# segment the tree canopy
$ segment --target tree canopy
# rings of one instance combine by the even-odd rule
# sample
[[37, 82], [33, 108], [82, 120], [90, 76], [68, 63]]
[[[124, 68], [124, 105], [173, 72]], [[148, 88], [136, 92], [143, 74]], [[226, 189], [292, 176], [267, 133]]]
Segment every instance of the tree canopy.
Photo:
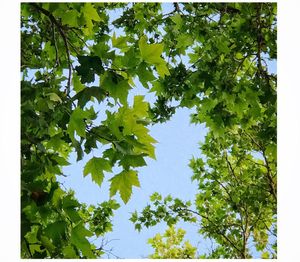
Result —
[[[130, 219], [138, 231], [164, 221], [169, 227], [164, 235], [158, 235], [148, 241], [155, 249], [152, 258], [197, 258], [196, 249], [189, 242], [181, 243], [185, 232], [181, 229], [175, 230], [176, 223], [181, 220], [196, 224], [200, 235], [212, 240], [217, 247], [202, 258], [253, 258], [255, 249], [265, 258], [276, 258], [277, 192], [276, 172], [277, 160], [276, 86], [277, 76], [268, 66], [277, 59], [277, 5], [273, 3], [175, 3], [171, 4], [151, 3], [21, 3], [21, 234], [21, 258], [99, 258], [105, 254], [103, 246], [96, 246], [90, 240], [92, 236], [98, 238], [113, 230], [112, 217], [116, 209], [130, 201], [133, 187], [140, 187], [138, 168], [146, 165], [145, 157], [155, 158], [155, 138], [149, 134], [149, 126], [169, 120], [178, 108], [196, 109], [191, 115], [191, 122], [197, 124], [204, 123], [209, 131], [199, 149], [204, 157], [191, 159], [189, 165], [193, 172], [192, 180], [198, 183], [198, 193], [186, 202], [172, 196], [163, 196], [156, 191], [150, 198], [151, 203], [142, 210], [134, 212]], [[98, 149], [102, 145], [106, 145], [106, 149], [101, 156], [90, 158], [82, 171], [83, 176], [90, 176], [100, 188], [104, 180], [111, 186], [108, 193], [111, 199], [94, 206], [81, 203], [75, 198], [73, 191], [65, 190], [57, 178], [64, 175], [62, 171], [63, 167], [69, 165], [69, 154], [76, 152], [78, 162], [86, 155]], [[157, 101], [152, 105], [141, 95], [136, 95], [132, 104], [128, 100], [128, 94], [138, 83], [155, 95]], [[163, 12], [163, 5], [169, 5], [170, 12]], [[119, 204], [115, 197], [118, 193], [123, 201]], [[100, 112], [105, 113], [105, 119], [99, 119]], [[116, 166], [121, 171], [116, 174], [112, 171]], [[115, 9], [117, 17], [111, 15]]]

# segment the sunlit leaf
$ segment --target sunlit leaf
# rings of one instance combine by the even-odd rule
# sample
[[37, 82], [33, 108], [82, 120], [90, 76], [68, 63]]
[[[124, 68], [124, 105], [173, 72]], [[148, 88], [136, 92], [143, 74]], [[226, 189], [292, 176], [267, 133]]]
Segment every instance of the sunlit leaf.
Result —
[[110, 190], [110, 197], [114, 196], [118, 191], [124, 203], [128, 202], [131, 196], [132, 192], [132, 188], [133, 186], [140, 187], [140, 184], [138, 179], [137, 172], [132, 170], [128, 170], [128, 171], [125, 170], [120, 173], [119, 174], [114, 176], [110, 181], [111, 181]]

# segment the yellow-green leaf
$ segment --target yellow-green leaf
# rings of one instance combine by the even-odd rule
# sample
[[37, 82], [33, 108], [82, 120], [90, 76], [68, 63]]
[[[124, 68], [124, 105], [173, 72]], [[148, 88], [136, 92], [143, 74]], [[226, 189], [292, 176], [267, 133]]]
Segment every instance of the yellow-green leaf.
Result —
[[183, 21], [180, 14], [177, 13], [171, 17], [171, 20], [176, 24], [175, 29], [180, 29], [182, 26], [183, 25]]
[[114, 196], [117, 192], [119, 192], [122, 200], [123, 200], [125, 204], [128, 202], [131, 196], [132, 192], [132, 186], [140, 187], [140, 184], [138, 179], [137, 172], [133, 170], [124, 170], [122, 172], [110, 179], [111, 183], [110, 190], [110, 197]]
[[92, 180], [100, 186], [102, 184], [104, 176], [103, 171], [111, 172], [112, 171], [111, 166], [108, 160], [102, 158], [94, 157], [88, 161], [85, 166], [83, 172], [84, 176], [88, 176], [86, 175], [91, 174]]
[[49, 99], [52, 101], [62, 103], [62, 101], [60, 97], [55, 93], [49, 93], [48, 96], [49, 94]]
[[134, 102], [133, 106], [134, 114], [138, 117], [147, 117], [148, 115], [148, 103], [143, 101], [144, 97], [145, 96], [135, 96], [134, 98]]
[[74, 140], [74, 134], [75, 130], [77, 134], [78, 135], [85, 138], [86, 136], [85, 127], [86, 129], [85, 118], [86, 120], [89, 116], [90, 115], [88, 111], [83, 111], [81, 108], [77, 107], [72, 113], [70, 119], [67, 131], [70, 136], [71, 139]]
[[163, 51], [164, 44], [147, 44], [147, 38], [146, 36], [142, 36], [139, 41], [139, 46], [142, 59], [151, 64], [158, 64], [162, 63], [163, 59], [160, 57]]
[[63, 24], [72, 26], [74, 27], [78, 27], [78, 23], [77, 19], [79, 14], [77, 10], [73, 9], [72, 10], [68, 10], [61, 16], [62, 22]]
[[123, 37], [121, 36], [117, 38], [115, 32], [114, 33], [112, 37], [112, 43], [113, 47], [115, 47], [121, 49], [126, 48], [127, 46], [127, 37]]
[[92, 5], [91, 3], [85, 3], [82, 9], [83, 13], [85, 17], [91, 20], [97, 21], [101, 21], [101, 19], [96, 10]]
[[83, 15], [85, 19], [87, 27], [85, 31], [84, 29], [85, 34], [89, 35], [90, 34], [93, 32], [93, 24], [92, 20], [97, 22], [101, 21], [101, 19], [96, 10], [91, 3], [85, 3], [81, 10], [82, 10]]
[[165, 63], [161, 63], [161, 64], [156, 65], [156, 69], [158, 74], [162, 77], [164, 77], [166, 75], [170, 75], [169, 71]]

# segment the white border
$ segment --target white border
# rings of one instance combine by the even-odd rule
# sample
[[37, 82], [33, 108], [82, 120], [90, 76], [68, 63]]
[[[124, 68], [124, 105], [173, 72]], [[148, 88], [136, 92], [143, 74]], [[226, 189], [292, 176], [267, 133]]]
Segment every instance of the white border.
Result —
[[[300, 174], [299, 170], [300, 128], [300, 112], [299, 108], [300, 100], [299, 72], [300, 68], [299, 63], [300, 59], [298, 51], [300, 47], [299, 21], [300, 1], [294, 0], [279, 0], [278, 5], [278, 23], [279, 27], [278, 40], [278, 140], [278, 194], [279, 198], [278, 213], [279, 217], [278, 228], [278, 251], [279, 261], [294, 261], [298, 258], [299, 238], [300, 234], [299, 229], [300, 225], [299, 212], [299, 199]], [[19, 260], [19, 239], [20, 221], [19, 214], [20, 200], [19, 196], [20, 188], [19, 184], [20, 156], [19, 152], [20, 146], [20, 123], [19, 108], [20, 104], [19, 89], [19, 58], [20, 42], [19, 27], [20, 1], [3, 1], [0, 8], [1, 30], [1, 50], [1, 87], [0, 114], [1, 118], [0, 139], [1, 164], [0, 168], [1, 182], [0, 197], [1, 201], [0, 230], [0, 245], [1, 249], [0, 256], [0, 261], [12, 261]], [[234, 2], [225, 0], [209, 2]], [[131, 258], [127, 261], [136, 261]], [[39, 1], [43, 2], [55, 2], [53, 1]], [[178, 2], [176, 1], [163, 1], [167, 2]], [[229, 261], [240, 261], [238, 260], [225, 260]], [[237, 1], [241, 2], [251, 2], [249, 1]], [[210, 261], [220, 261], [216, 259]]]

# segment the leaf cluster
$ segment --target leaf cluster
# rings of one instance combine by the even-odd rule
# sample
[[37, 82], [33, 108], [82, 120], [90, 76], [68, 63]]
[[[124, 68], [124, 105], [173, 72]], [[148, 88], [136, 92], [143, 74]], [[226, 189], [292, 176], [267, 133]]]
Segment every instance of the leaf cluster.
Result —
[[[130, 200], [133, 186], [140, 187], [138, 168], [146, 165], [145, 157], [155, 158], [155, 140], [149, 133], [148, 125], [169, 120], [179, 107], [192, 109], [191, 122], [195, 124], [205, 124], [208, 132], [200, 148], [202, 156], [191, 159], [190, 166], [193, 171], [192, 179], [197, 182], [199, 191], [191, 203], [169, 196], [163, 199], [157, 192], [151, 196], [152, 205], [147, 205], [141, 213], [133, 212], [131, 219], [137, 230], [155, 225], [163, 221], [172, 227], [178, 221], [198, 222], [200, 234], [213, 240], [218, 246], [206, 257], [213, 258], [250, 258], [254, 255], [250, 248], [252, 242], [263, 258], [276, 256], [277, 159], [276, 108], [276, 74], [270, 71], [269, 64], [276, 61], [277, 5], [272, 3], [174, 3], [169, 13], [164, 13], [161, 3], [22, 3], [21, 8], [21, 229], [21, 256], [25, 258], [100, 258], [104, 253], [103, 247], [97, 247], [90, 242], [91, 236], [102, 237], [113, 228], [111, 219], [119, 204], [114, 199], [118, 192], [124, 204]], [[64, 188], [58, 177], [64, 176], [63, 167], [68, 165], [71, 152], [77, 153], [77, 161], [88, 158], [83, 169], [83, 176], [91, 175], [92, 180], [100, 186], [105, 180], [110, 184], [109, 199], [93, 207], [77, 201], [73, 193]], [[184, 233], [171, 227], [164, 236], [158, 236], [150, 241], [156, 250], [153, 256], [173, 258], [195, 257], [195, 249], [188, 244], [179, 247]], [[148, 91], [154, 94], [156, 100], [151, 107], [141, 94], [134, 96], [132, 106], [128, 100], [128, 93], [136, 84], [137, 79]], [[122, 10], [121, 14], [110, 24], [110, 10]], [[112, 25], [126, 33], [120, 36], [112, 32]], [[93, 153], [104, 145], [105, 149], [99, 156]], [[99, 120], [99, 112], [103, 112], [104, 117]], [[115, 168], [122, 169], [114, 174]]]

